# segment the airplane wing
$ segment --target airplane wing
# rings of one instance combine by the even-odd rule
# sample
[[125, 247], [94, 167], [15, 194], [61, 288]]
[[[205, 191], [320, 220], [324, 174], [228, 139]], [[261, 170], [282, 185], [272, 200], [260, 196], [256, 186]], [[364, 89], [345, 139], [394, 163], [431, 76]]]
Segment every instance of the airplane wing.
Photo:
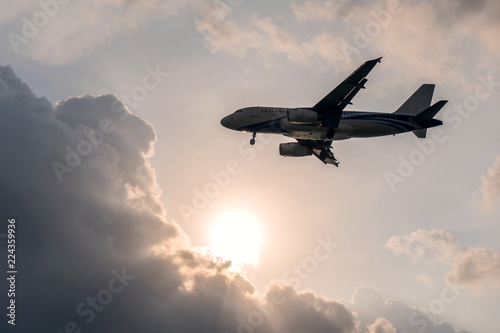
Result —
[[297, 141], [302, 144], [308, 146], [312, 149], [313, 155], [320, 159], [323, 163], [328, 164], [332, 164], [338, 167], [339, 163], [334, 156], [333, 152], [331, 151], [331, 147], [332, 141], [310, 140], [302, 140], [298, 139]]
[[338, 127], [341, 117], [343, 111], [346, 106], [352, 104], [351, 101], [360, 90], [364, 88], [367, 81], [366, 77], [371, 71], [377, 63], [381, 62], [382, 57], [371, 60], [364, 63], [312, 108], [319, 112], [323, 118], [323, 124], [329, 127], [327, 134], [327, 140], [307, 140], [297, 139], [298, 143], [308, 146], [312, 151], [313, 155], [326, 164], [332, 164], [338, 167], [339, 163], [331, 150], [332, 141], [335, 131]]
[[312, 108], [316, 110], [322, 114], [327, 126], [336, 129], [340, 121], [343, 110], [346, 106], [352, 104], [351, 101], [360, 90], [365, 88], [364, 86], [367, 81], [366, 77], [371, 71], [377, 63], [381, 62], [382, 57], [365, 62], [326, 96]]

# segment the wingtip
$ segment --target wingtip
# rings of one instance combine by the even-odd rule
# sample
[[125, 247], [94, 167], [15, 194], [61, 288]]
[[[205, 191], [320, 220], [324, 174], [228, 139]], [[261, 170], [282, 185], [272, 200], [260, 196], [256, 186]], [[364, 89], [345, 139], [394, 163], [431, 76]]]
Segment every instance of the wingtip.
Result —
[[366, 61], [364, 64], [372, 64], [381, 63], [381, 59], [384, 57], [380, 57], [378, 58]]

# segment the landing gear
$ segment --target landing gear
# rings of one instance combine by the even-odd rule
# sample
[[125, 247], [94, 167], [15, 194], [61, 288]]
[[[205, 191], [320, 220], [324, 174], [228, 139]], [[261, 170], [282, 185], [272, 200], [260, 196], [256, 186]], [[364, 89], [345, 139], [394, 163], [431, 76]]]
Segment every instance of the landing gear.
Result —
[[256, 132], [253, 132], [252, 135], [252, 139], [250, 140], [250, 144], [252, 145], [256, 144], [255, 143]]
[[335, 129], [333, 128], [329, 128], [326, 134], [326, 137], [329, 139], [333, 139], [335, 135]]

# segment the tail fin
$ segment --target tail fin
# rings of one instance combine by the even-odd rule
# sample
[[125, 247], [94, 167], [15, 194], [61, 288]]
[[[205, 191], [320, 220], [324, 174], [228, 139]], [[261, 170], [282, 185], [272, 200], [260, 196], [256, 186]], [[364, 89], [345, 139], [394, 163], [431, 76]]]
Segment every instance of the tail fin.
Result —
[[423, 84], [399, 109], [394, 112], [398, 114], [415, 115], [419, 114], [421, 111], [425, 110], [430, 107], [431, 102], [435, 86], [434, 84]]

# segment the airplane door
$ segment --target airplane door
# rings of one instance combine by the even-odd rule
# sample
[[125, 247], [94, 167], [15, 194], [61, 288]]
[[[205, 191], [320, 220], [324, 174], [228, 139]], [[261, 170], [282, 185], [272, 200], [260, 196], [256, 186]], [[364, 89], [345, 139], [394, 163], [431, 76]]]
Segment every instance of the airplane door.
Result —
[[259, 109], [255, 108], [251, 110], [251, 117], [258, 117], [258, 110]]

